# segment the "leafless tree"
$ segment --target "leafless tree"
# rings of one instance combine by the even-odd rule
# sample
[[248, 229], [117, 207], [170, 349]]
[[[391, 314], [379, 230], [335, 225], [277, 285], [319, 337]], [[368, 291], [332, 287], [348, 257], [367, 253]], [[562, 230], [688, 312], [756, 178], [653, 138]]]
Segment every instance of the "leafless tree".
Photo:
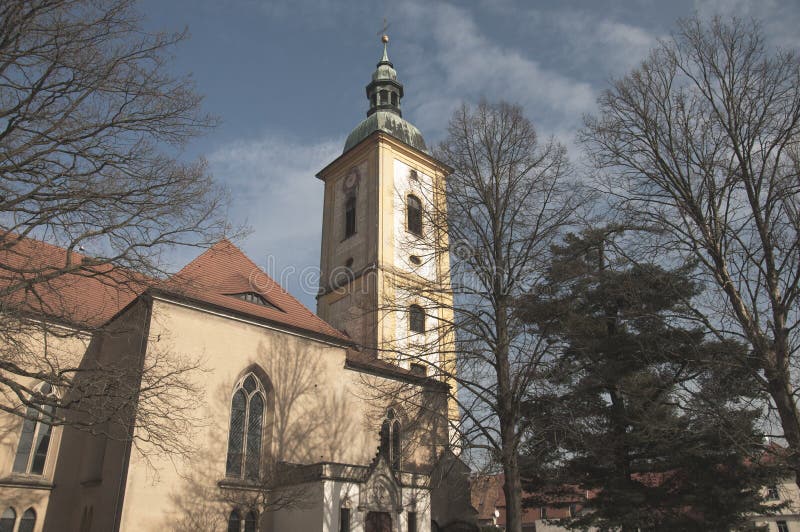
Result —
[[[800, 292], [800, 202], [797, 157], [800, 134], [800, 61], [795, 51], [770, 49], [759, 23], [732, 18], [705, 20], [693, 18], [681, 21], [674, 35], [654, 49], [638, 68], [612, 84], [599, 99], [599, 114], [587, 118], [582, 137], [596, 166], [605, 173], [604, 185], [620, 214], [650, 230], [659, 254], [667, 260], [668, 251], [698, 263], [698, 280], [711, 288], [704, 302], [694, 307], [693, 314], [721, 338], [735, 337], [749, 344], [756, 362], [754, 370], [769, 395], [791, 452], [789, 459], [800, 486], [800, 415], [797, 406], [798, 296]], [[753, 366], [747, 359], [731, 362]]]
[[[515, 301], [542, 278], [551, 246], [573, 218], [584, 197], [570, 180], [570, 171], [564, 147], [553, 140], [541, 141], [520, 107], [504, 103], [481, 103], [473, 108], [464, 105], [450, 120], [447, 139], [436, 149], [435, 156], [454, 170], [446, 179], [433, 179], [427, 187], [423, 179], [414, 185], [424, 200], [422, 230], [414, 231], [415, 222], [409, 219], [408, 252], [417, 257], [416, 274], [398, 273], [391, 301], [381, 301], [382, 307], [407, 316], [409, 334], [382, 349], [395, 352], [400, 360], [422, 365], [428, 374], [451, 383], [451, 404], [459, 405], [458, 442], [468, 454], [489, 459], [503, 469], [508, 531], [521, 532], [521, 491], [518, 450], [527, 428], [521, 425], [520, 405], [535, 389], [537, 370], [548, 362], [549, 346], [534, 334], [516, 310]], [[414, 323], [412, 301], [424, 309], [424, 334]]]
[[[40, 416], [54, 424], [69, 421], [69, 408], [77, 408], [87, 425], [101, 425], [108, 419], [88, 420], [86, 406], [115, 395], [108, 386], [130, 390], [113, 409], [133, 415], [149, 398], [153, 420], [176, 409], [170, 390], [191, 390], [181, 376], [194, 365], [164, 358], [139, 364], [137, 369], [96, 362], [87, 366], [73, 356], [75, 341], [96, 338], [101, 322], [69, 295], [84, 289], [82, 282], [90, 279], [109, 301], [137, 295], [166, 272], [164, 252], [177, 245], [203, 246], [218, 239], [227, 229], [223, 218], [226, 196], [211, 182], [203, 161], [181, 162], [180, 151], [185, 142], [213, 125], [214, 120], [200, 112], [200, 99], [189, 78], [171, 76], [167, 61], [171, 48], [187, 34], [148, 33], [141, 28], [132, 0], [91, 1], [87, 0], [0, 0], [0, 322], [0, 410], [23, 416]], [[35, 387], [41, 381], [71, 393], [47, 395]], [[77, 376], [92, 374], [82, 381], [93, 385], [74, 386]], [[101, 391], [97, 382], [100, 374], [110, 379]], [[158, 440], [163, 436], [163, 426], [148, 436]], [[92, 395], [91, 401], [81, 401], [82, 391]]]

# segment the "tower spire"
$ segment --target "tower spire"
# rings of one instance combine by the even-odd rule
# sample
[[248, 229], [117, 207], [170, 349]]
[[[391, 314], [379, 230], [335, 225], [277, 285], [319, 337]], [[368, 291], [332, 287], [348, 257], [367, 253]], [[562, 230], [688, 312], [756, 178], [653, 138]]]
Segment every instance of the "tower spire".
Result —
[[403, 95], [403, 85], [397, 79], [397, 73], [388, 57], [388, 47], [389, 37], [385, 32], [381, 38], [383, 45], [383, 54], [372, 76], [372, 81], [366, 86], [366, 92], [370, 105], [367, 115], [368, 117], [378, 111], [387, 111], [402, 116], [400, 102]]

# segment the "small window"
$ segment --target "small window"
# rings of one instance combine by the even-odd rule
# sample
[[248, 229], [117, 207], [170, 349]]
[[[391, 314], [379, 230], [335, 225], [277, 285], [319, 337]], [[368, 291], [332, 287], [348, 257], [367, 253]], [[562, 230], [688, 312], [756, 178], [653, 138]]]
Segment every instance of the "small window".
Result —
[[540, 518], [543, 519], [547, 519], [547, 508], [545, 507], [540, 507]]
[[36, 513], [32, 508], [27, 509], [22, 516], [18, 530], [18, 532], [33, 532], [35, 528], [36, 522]]
[[16, 522], [16, 513], [14, 509], [10, 507], [5, 510], [0, 518], [0, 532], [13, 532]]
[[418, 363], [410, 363], [410, 370], [413, 374], [421, 376], [425, 376], [427, 372], [426, 367], [425, 365]]
[[417, 516], [416, 512], [408, 511], [407, 518], [408, 524], [407, 526], [408, 532], [417, 532]]
[[340, 521], [339, 532], [350, 532], [350, 508], [340, 508]]
[[418, 181], [419, 177], [417, 170], [413, 169], [412, 168], [409, 172], [409, 178], [416, 181], [417, 179]]
[[228, 529], [227, 527], [228, 532], [241, 532], [241, 517], [238, 510], [234, 509], [229, 515], [228, 524]]
[[238, 299], [254, 304], [267, 307], [272, 308], [279, 310], [276, 306], [272, 304], [259, 294], [254, 292], [243, 292], [245, 293], [229, 294], [229, 295]]
[[425, 333], [425, 313], [423, 309], [418, 305], [411, 305], [409, 308], [409, 327], [412, 332], [421, 333]]
[[573, 518], [577, 516], [578, 512], [576, 503], [571, 503], [569, 506], [569, 517]]
[[407, 198], [407, 230], [416, 235], [422, 235], [422, 206], [420, 201], [416, 196], [410, 195]]
[[777, 485], [770, 485], [767, 489], [767, 500], [773, 501], [775, 500], [779, 500], [780, 496], [779, 495], [779, 491]]
[[355, 196], [349, 196], [346, 201], [345, 212], [345, 238], [348, 238], [356, 233], [356, 200]]
[[409, 260], [412, 264], [417, 266], [421, 264], [422, 262], [421, 258], [420, 257], [415, 255], [411, 255], [409, 258]]
[[391, 94], [391, 103], [393, 106], [397, 106], [398, 103], [397, 94], [393, 92]]
[[257, 517], [255, 511], [251, 511], [245, 516], [244, 528], [244, 532], [256, 532], [257, 528]]
[[777, 524], [778, 532], [789, 532], [789, 528], [787, 522], [785, 521], [777, 521], [776, 524]]
[[383, 104], [388, 104], [388, 91], [380, 91], [380, 102], [383, 106]]
[[401, 466], [401, 428], [399, 420], [395, 420], [392, 425], [391, 467], [395, 470], [400, 470]]
[[394, 410], [390, 408], [387, 412], [386, 416], [381, 426], [380, 435], [380, 453], [385, 458], [392, 469], [399, 470], [401, 466], [401, 450], [402, 445], [401, 428], [399, 420], [395, 419], [395, 415]]
[[93, 506], [84, 507], [80, 527], [80, 532], [90, 532], [92, 528], [93, 514]]

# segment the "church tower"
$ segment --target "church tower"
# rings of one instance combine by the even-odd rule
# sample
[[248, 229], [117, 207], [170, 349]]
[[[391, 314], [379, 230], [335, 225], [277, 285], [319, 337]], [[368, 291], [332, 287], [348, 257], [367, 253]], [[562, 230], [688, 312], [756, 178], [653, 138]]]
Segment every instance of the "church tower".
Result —
[[445, 210], [444, 182], [451, 169], [430, 155], [420, 131], [402, 117], [403, 86], [387, 53], [388, 37], [384, 35], [382, 56], [365, 91], [369, 104], [366, 118], [348, 135], [342, 155], [316, 174], [325, 184], [321, 254], [321, 274], [317, 308], [318, 315], [353, 338], [369, 354], [419, 373], [439, 373], [435, 368], [449, 368], [453, 361], [452, 332], [440, 325], [451, 323], [452, 295], [450, 287], [447, 233], [439, 222]]

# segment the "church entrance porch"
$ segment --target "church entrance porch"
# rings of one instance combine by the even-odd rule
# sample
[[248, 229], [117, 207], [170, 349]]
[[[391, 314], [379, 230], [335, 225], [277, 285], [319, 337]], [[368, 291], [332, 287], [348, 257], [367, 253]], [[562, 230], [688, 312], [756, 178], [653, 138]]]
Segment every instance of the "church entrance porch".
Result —
[[392, 522], [391, 515], [387, 512], [373, 512], [375, 511], [367, 513], [365, 524], [366, 532], [392, 532]]

